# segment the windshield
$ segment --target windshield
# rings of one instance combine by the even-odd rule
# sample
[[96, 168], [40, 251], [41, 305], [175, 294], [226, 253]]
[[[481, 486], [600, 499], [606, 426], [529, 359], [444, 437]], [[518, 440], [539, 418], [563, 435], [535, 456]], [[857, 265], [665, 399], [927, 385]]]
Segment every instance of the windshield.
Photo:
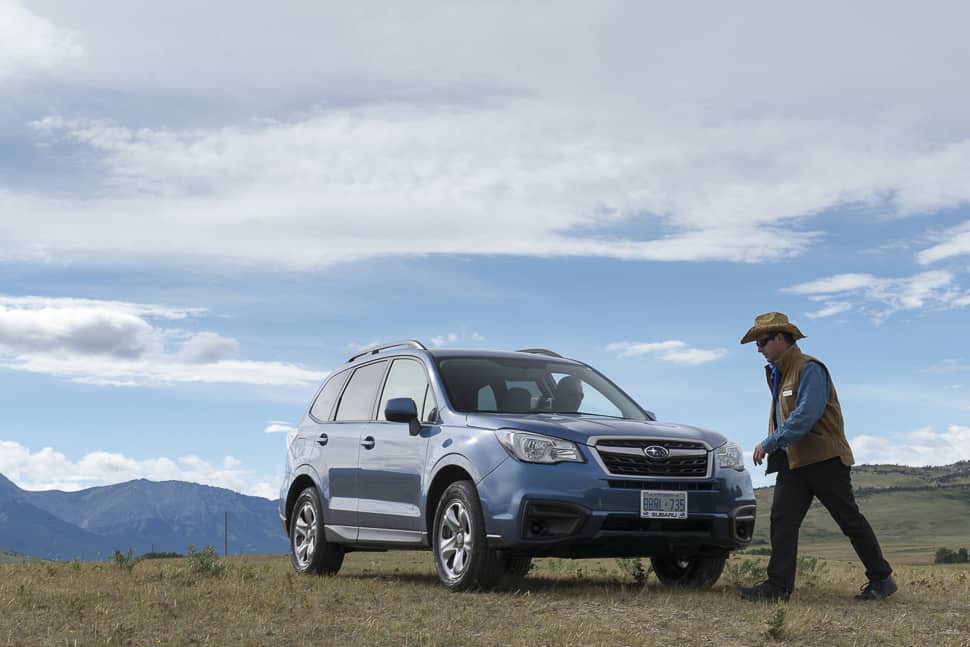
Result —
[[452, 404], [459, 411], [468, 412], [587, 414], [629, 419], [643, 420], [648, 418], [638, 405], [602, 375], [589, 367], [541, 358], [502, 359], [494, 358], [450, 357], [437, 360], [439, 371]]

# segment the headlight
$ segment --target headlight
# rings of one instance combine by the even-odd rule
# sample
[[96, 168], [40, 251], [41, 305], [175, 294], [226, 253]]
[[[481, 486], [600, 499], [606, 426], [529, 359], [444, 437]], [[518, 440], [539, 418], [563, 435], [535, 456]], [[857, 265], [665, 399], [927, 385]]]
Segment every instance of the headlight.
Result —
[[718, 467], [724, 469], [734, 469], [741, 472], [745, 469], [743, 460], [743, 456], [740, 446], [733, 442], [727, 442], [716, 449], [715, 452]]
[[501, 429], [495, 432], [497, 437], [500, 442], [512, 456], [524, 462], [549, 464], [561, 462], [585, 462], [575, 443], [538, 434], [526, 432]]

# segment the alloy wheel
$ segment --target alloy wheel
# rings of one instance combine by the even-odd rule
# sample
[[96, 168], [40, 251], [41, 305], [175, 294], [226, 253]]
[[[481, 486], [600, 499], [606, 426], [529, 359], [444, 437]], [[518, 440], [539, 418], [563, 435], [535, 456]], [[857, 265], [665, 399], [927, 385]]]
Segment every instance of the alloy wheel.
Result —
[[464, 504], [458, 500], [450, 502], [441, 520], [437, 538], [441, 564], [449, 579], [459, 579], [466, 570], [472, 558], [472, 534], [470, 516]]
[[301, 570], [308, 567], [312, 561], [317, 544], [317, 517], [312, 501], [307, 501], [301, 507], [295, 520], [293, 544], [294, 555]]

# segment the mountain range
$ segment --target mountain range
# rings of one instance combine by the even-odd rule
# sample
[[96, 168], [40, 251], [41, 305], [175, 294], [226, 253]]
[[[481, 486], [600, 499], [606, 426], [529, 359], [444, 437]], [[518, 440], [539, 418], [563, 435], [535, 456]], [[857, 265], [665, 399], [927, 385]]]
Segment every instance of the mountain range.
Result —
[[226, 489], [178, 481], [153, 482], [143, 479], [73, 492], [53, 491], [25, 491], [0, 474], [0, 550], [37, 558], [57, 560], [96, 560], [108, 558], [117, 550], [124, 552], [131, 549], [135, 555], [153, 551], [184, 553], [192, 543], [199, 548], [212, 545], [222, 552], [224, 541], [224, 521], [228, 517], [228, 546], [230, 554], [251, 553], [286, 553], [289, 543], [280, 526], [276, 502], [257, 497], [243, 495]]

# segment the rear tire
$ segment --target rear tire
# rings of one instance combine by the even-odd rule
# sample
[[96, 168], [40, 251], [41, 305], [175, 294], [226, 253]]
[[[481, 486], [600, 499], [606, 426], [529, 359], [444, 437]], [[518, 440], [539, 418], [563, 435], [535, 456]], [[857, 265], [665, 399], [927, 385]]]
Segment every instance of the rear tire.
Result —
[[340, 570], [344, 557], [343, 546], [325, 541], [322, 508], [316, 487], [308, 487], [301, 492], [295, 503], [290, 524], [290, 558], [295, 571], [301, 574], [311, 574], [334, 575]]
[[504, 561], [499, 556], [497, 551], [488, 547], [480, 501], [473, 483], [469, 481], [457, 481], [448, 487], [442, 496], [436, 511], [433, 527], [432, 546], [436, 571], [441, 582], [452, 591], [461, 591], [493, 588], [501, 579], [504, 569]]
[[719, 579], [726, 562], [726, 558], [714, 557], [697, 557], [688, 559], [662, 558], [652, 558], [651, 561], [654, 571], [661, 583], [670, 586], [683, 586], [699, 588], [709, 588]]

